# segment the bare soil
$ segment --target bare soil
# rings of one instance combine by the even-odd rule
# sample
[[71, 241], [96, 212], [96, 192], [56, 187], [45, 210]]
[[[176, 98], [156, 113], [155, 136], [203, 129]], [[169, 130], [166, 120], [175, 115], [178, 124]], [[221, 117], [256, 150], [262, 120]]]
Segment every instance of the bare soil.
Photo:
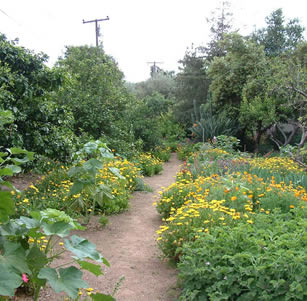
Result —
[[[111, 264], [110, 268], [103, 266], [105, 273], [103, 276], [97, 277], [88, 273], [84, 273], [84, 279], [89, 283], [91, 287], [100, 292], [111, 294], [116, 284], [123, 275], [125, 278], [121, 283], [120, 287], [115, 296], [117, 301], [171, 301], [178, 296], [177, 279], [177, 272], [175, 268], [169, 264], [167, 260], [163, 258], [161, 251], [157, 248], [156, 238], [157, 236], [155, 232], [161, 224], [161, 219], [152, 203], [159, 197], [158, 191], [172, 183], [176, 174], [179, 169], [180, 163], [175, 154], [172, 154], [171, 160], [164, 164], [163, 173], [143, 180], [153, 189], [153, 192], [135, 192], [132, 196], [129, 210], [121, 214], [109, 217], [109, 223], [103, 229], [98, 222], [98, 218], [94, 217], [90, 223], [88, 228], [85, 232], [76, 233], [96, 244], [97, 248]], [[49, 288], [41, 293], [40, 300], [63, 300], [62, 295], [56, 295]], [[66, 261], [64, 257], [58, 263]]]

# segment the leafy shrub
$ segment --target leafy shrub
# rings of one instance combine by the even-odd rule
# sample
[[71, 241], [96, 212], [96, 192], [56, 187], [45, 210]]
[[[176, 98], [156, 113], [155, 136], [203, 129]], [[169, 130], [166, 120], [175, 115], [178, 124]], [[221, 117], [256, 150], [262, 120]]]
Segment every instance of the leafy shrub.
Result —
[[183, 161], [188, 159], [187, 158], [190, 156], [201, 147], [202, 144], [193, 144], [188, 142], [186, 143], [182, 143], [177, 146], [177, 151], [178, 159]]
[[306, 209], [299, 208], [283, 215], [277, 211], [270, 215], [257, 214], [254, 218], [254, 224], [239, 224], [233, 227], [214, 227], [209, 234], [200, 234], [198, 239], [183, 246], [181, 260], [178, 266], [180, 273], [180, 277], [183, 281], [183, 290], [180, 300], [305, 300], [307, 296], [307, 272], [306, 268], [307, 256], [305, 250], [307, 246], [306, 236], [304, 230], [307, 225], [306, 221], [307, 213]]
[[196, 102], [194, 102], [194, 114], [192, 115], [193, 123], [193, 127], [190, 128], [190, 130], [198, 142], [205, 142], [212, 139], [220, 135], [234, 135], [238, 131], [237, 122], [234, 120], [227, 117], [226, 110], [218, 113], [213, 113], [212, 108], [212, 102], [209, 102], [200, 106], [198, 111], [196, 107]]
[[228, 152], [232, 152], [238, 149], [240, 141], [240, 140], [235, 137], [231, 136], [220, 135], [216, 137], [213, 140], [213, 146], [221, 149]]

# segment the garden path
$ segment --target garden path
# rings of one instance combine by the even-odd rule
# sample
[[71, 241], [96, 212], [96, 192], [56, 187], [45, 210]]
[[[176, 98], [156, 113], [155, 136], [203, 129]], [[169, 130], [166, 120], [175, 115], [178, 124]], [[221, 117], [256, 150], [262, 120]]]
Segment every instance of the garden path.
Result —
[[[155, 232], [161, 224], [161, 218], [152, 203], [159, 197], [158, 191], [174, 182], [176, 173], [179, 169], [180, 163], [175, 154], [172, 154], [170, 161], [164, 164], [162, 175], [156, 175], [152, 177], [147, 177], [143, 180], [153, 189], [153, 192], [135, 192], [132, 196], [130, 201], [131, 205], [129, 210], [121, 214], [109, 217], [109, 224], [102, 229], [97, 221], [96, 217], [93, 218], [85, 232], [80, 233], [81, 236], [96, 244], [97, 248], [111, 264], [110, 268], [105, 268], [105, 275], [98, 278], [90, 274], [85, 273], [84, 279], [94, 288], [103, 293], [112, 293], [114, 286], [123, 275], [125, 278], [121, 283], [120, 287], [115, 296], [117, 301], [172, 301], [178, 294], [177, 283], [177, 273], [175, 267], [171, 267], [167, 261], [162, 259], [162, 254], [157, 245]], [[40, 300], [60, 300], [48, 290], [43, 292]]]

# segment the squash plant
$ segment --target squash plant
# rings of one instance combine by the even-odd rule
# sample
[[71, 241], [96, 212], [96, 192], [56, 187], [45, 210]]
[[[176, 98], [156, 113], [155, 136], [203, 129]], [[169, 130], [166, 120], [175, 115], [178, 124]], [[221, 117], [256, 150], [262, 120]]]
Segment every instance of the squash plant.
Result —
[[[47, 209], [39, 212], [31, 212], [31, 218], [23, 216], [17, 219], [12, 219], [0, 226], [0, 296], [14, 296], [15, 290], [25, 282], [29, 281], [34, 292], [34, 300], [38, 300], [40, 290], [48, 283], [53, 288], [56, 293], [64, 292], [70, 297], [74, 299], [78, 298], [78, 293], [80, 288], [88, 288], [89, 286], [82, 278], [83, 274], [81, 270], [86, 270], [97, 276], [102, 275], [101, 264], [109, 266], [108, 261], [96, 250], [96, 246], [87, 240], [79, 236], [75, 235], [69, 236], [70, 230], [76, 230], [85, 229], [63, 212], [55, 209]], [[50, 264], [67, 250], [73, 255], [68, 263], [57, 266]], [[110, 296], [106, 296], [107, 300], [115, 300]], [[79, 269], [71, 264], [77, 264], [81, 267]], [[95, 260], [98, 264], [91, 262]]]
[[[78, 199], [79, 204], [86, 209], [85, 223], [87, 224], [95, 211], [96, 204], [102, 206], [103, 202], [115, 198], [112, 194], [112, 189], [105, 183], [99, 183], [97, 177], [99, 170], [103, 169], [105, 163], [110, 162], [108, 161], [114, 159], [114, 156], [105, 143], [98, 140], [86, 143], [83, 148], [74, 155], [74, 159], [78, 163], [68, 171], [68, 175], [75, 181], [70, 191], [70, 195], [77, 195], [83, 193], [88, 196], [92, 202], [90, 206], [92, 208], [87, 208], [89, 204], [87, 198], [83, 199], [81, 195]], [[120, 179], [125, 179], [120, 173], [119, 169], [113, 167], [109, 167], [109, 170]]]
[[[87, 240], [76, 235], [69, 237], [70, 230], [80, 230], [85, 229], [63, 212], [53, 209], [47, 209], [43, 211], [30, 213], [31, 218], [22, 216], [15, 219], [10, 218], [15, 212], [14, 203], [11, 196], [11, 192], [2, 188], [6, 187], [13, 191], [18, 192], [7, 178], [21, 171], [20, 165], [33, 159], [33, 153], [17, 148], [7, 148], [4, 152], [0, 152], [0, 269], [0, 300], [7, 300], [7, 297], [14, 297], [17, 288], [28, 281], [34, 292], [34, 300], [38, 300], [40, 290], [48, 283], [57, 292], [64, 292], [73, 299], [78, 299], [79, 288], [88, 288], [88, 284], [82, 279], [82, 270], [86, 270], [97, 276], [102, 275], [101, 264], [109, 266], [108, 261], [96, 250], [96, 246]], [[66, 264], [55, 267], [50, 264], [67, 250], [72, 254], [72, 260]], [[0, 130], [5, 124], [13, 122], [13, 115], [8, 111], [0, 110]], [[90, 296], [93, 300], [112, 301], [114, 297], [97, 293]], [[80, 268], [70, 265], [74, 263], [79, 264]], [[67, 264], [71, 266], [64, 268]], [[95, 264], [91, 261], [99, 262]]]

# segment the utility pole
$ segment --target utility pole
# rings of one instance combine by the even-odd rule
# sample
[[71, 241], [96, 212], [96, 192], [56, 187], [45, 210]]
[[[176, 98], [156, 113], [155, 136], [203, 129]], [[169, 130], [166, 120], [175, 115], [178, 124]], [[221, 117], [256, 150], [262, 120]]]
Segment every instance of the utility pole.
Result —
[[151, 75], [152, 79], [154, 77], [158, 74], [159, 70], [162, 70], [156, 65], [159, 64], [163, 64], [163, 62], [159, 62], [153, 61], [155, 62], [146, 62], [149, 64], [154, 64], [151, 67]]
[[84, 18], [83, 20], [83, 24], [87, 23], [91, 23], [95, 22], [95, 26], [96, 40], [96, 47], [98, 47], [98, 40], [100, 33], [100, 27], [98, 26], [98, 22], [105, 21], [109, 20], [109, 16], [108, 16], [104, 19], [97, 19], [88, 21], [84, 21]]

